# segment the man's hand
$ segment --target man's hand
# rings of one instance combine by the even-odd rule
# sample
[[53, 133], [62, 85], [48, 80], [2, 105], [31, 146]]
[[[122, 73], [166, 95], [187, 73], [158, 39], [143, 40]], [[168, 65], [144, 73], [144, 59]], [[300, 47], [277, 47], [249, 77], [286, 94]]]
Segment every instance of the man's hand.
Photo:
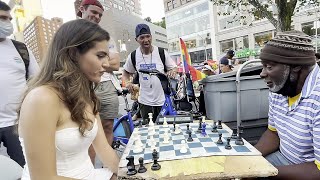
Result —
[[129, 91], [131, 94], [134, 90], [134, 84], [132, 82], [128, 81], [126, 82], [125, 83], [126, 87]]
[[171, 70], [167, 72], [167, 76], [170, 78], [175, 78], [177, 73], [177, 68], [175, 68], [171, 69]]

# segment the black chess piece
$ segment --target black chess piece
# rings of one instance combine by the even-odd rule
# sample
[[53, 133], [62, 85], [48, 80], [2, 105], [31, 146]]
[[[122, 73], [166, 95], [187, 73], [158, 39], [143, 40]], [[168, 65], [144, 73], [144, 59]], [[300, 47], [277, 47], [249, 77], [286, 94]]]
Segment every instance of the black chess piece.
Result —
[[191, 133], [190, 126], [188, 123], [187, 126], [186, 134], [189, 134], [190, 131]]
[[244, 142], [242, 136], [243, 131], [243, 127], [241, 126], [239, 126], [239, 133], [237, 138], [235, 142], [236, 145], [244, 145]]
[[192, 132], [190, 131], [189, 130], [188, 135], [189, 135], [187, 140], [188, 142], [192, 142], [193, 140], [192, 135], [191, 137]]
[[200, 119], [199, 122], [199, 126], [197, 132], [200, 133], [202, 132], [202, 119]]
[[230, 144], [231, 138], [232, 137], [227, 138], [227, 143], [225, 147], [225, 149], [229, 150], [233, 149], [232, 148]]
[[126, 160], [130, 161], [127, 163], [127, 170], [128, 168], [127, 175], [130, 176], [137, 174], [137, 170], [135, 169], [134, 160], [134, 156], [128, 156], [127, 155]]
[[234, 131], [233, 132], [231, 138], [233, 139], [237, 139], [237, 128], [236, 128], [232, 130]]
[[144, 165], [144, 160], [141, 156], [139, 159], [139, 166], [140, 164], [138, 171], [140, 173], [145, 173], [147, 170], [145, 166]]
[[220, 119], [218, 122], [217, 129], [222, 129], [222, 121]]
[[161, 169], [161, 166], [158, 162], [159, 157], [158, 152], [154, 149], [152, 155], [152, 157], [153, 161], [154, 161], [152, 166], [151, 167], [151, 168], [153, 171]]
[[216, 121], [213, 121], [212, 132], [214, 133], [218, 132], [217, 128]]
[[222, 143], [223, 145], [222, 137], [222, 133], [219, 133], [219, 138], [217, 142], [216, 143], [221, 145]]

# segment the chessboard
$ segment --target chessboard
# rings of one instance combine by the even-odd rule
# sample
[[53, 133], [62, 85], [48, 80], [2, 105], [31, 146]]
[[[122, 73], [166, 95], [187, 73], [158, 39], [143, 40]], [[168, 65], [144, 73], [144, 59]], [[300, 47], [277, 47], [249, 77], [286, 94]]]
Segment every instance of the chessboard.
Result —
[[[206, 132], [206, 136], [199, 132], [197, 132], [199, 125], [198, 123], [189, 123], [189, 129], [191, 132], [192, 142], [187, 142], [189, 135], [186, 133], [187, 129], [187, 124], [178, 124], [181, 131], [178, 135], [174, 131], [174, 126], [170, 124], [167, 128], [162, 125], [154, 125], [154, 136], [153, 134], [154, 144], [152, 148], [149, 144], [151, 136], [147, 134], [150, 133], [149, 127], [135, 128], [133, 134], [128, 143], [120, 161], [119, 167], [126, 167], [127, 163], [126, 156], [134, 156], [134, 161], [135, 165], [139, 164], [138, 160], [140, 157], [144, 158], [144, 162], [145, 164], [153, 162], [152, 159], [152, 153], [155, 148], [159, 155], [158, 162], [165, 161], [192, 158], [210, 156], [249, 156], [260, 155], [262, 154], [243, 138], [244, 145], [235, 145], [235, 139], [230, 140], [231, 149], [226, 149], [227, 139], [231, 137], [232, 131], [229, 127], [222, 123], [222, 129], [218, 129], [218, 132], [211, 132], [212, 128], [207, 122]], [[139, 136], [139, 141], [141, 141], [142, 151], [138, 153], [134, 153], [135, 141], [137, 141], [137, 136]], [[164, 143], [164, 137], [165, 131], [169, 138], [169, 143]], [[223, 144], [216, 144], [219, 138], [219, 134], [222, 134], [222, 138]], [[181, 148], [186, 146], [186, 152], [181, 153]]]

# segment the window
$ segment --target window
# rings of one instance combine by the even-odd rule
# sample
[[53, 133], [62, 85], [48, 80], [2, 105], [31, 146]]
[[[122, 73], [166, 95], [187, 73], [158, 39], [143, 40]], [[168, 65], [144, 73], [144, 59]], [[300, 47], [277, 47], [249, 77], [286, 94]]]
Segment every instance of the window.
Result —
[[118, 5], [117, 4], [113, 4], [113, 7], [117, 9], [118, 7]]
[[260, 48], [264, 47], [264, 46], [268, 41], [272, 39], [272, 33], [273, 33], [272, 31], [268, 31], [268, 32], [259, 33], [254, 35], [255, 37], [255, 48]]
[[176, 3], [177, 5], [176, 0], [172, 0], [172, 8], [176, 8], [177, 7]]
[[123, 7], [119, 5], [119, 10], [121, 10], [122, 12], [123, 8]]

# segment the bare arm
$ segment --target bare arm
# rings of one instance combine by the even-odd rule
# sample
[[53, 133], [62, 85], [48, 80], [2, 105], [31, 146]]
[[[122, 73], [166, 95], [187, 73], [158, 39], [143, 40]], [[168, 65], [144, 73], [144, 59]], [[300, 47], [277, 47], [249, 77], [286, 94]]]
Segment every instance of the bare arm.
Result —
[[100, 117], [98, 116], [96, 116], [97, 121], [98, 125], [98, 131], [97, 135], [92, 144], [97, 154], [102, 161], [104, 165], [105, 166], [109, 168], [113, 173], [117, 175], [119, 162], [120, 161], [117, 155], [110, 145], [109, 144], [106, 139], [105, 136], [101, 122]]
[[278, 170], [278, 175], [271, 179], [281, 179], [300, 180], [311, 180], [320, 179], [320, 170], [319, 170], [314, 162], [307, 162], [309, 163], [295, 164], [297, 165], [280, 166], [276, 167]]
[[23, 138], [24, 142], [25, 149], [26, 155], [26, 160], [28, 163], [29, 172], [32, 180], [41, 180], [45, 179], [50, 180], [71, 180], [71, 178], [62, 177], [57, 175], [56, 162], [55, 139], [56, 127], [59, 119], [60, 113], [60, 109], [61, 105], [58, 96], [52, 91], [48, 88], [44, 87], [40, 87], [31, 91], [27, 96], [24, 101], [22, 105], [21, 112], [19, 120], [19, 135]]
[[280, 141], [280, 140], [276, 131], [272, 131], [269, 129], [267, 129], [262, 136], [259, 141], [255, 146], [262, 154], [264, 156], [266, 156], [278, 150], [279, 149]]
[[128, 87], [128, 89], [132, 94], [134, 86], [131, 80], [132, 74], [128, 72], [125, 70], [123, 70], [122, 77], [122, 81], [125, 82], [126, 86], [127, 89]]
[[118, 71], [120, 67], [120, 57], [119, 53], [115, 52], [111, 52], [109, 53], [109, 57], [110, 57], [108, 66], [103, 66], [106, 70], [106, 72], [112, 73], [114, 71]]

